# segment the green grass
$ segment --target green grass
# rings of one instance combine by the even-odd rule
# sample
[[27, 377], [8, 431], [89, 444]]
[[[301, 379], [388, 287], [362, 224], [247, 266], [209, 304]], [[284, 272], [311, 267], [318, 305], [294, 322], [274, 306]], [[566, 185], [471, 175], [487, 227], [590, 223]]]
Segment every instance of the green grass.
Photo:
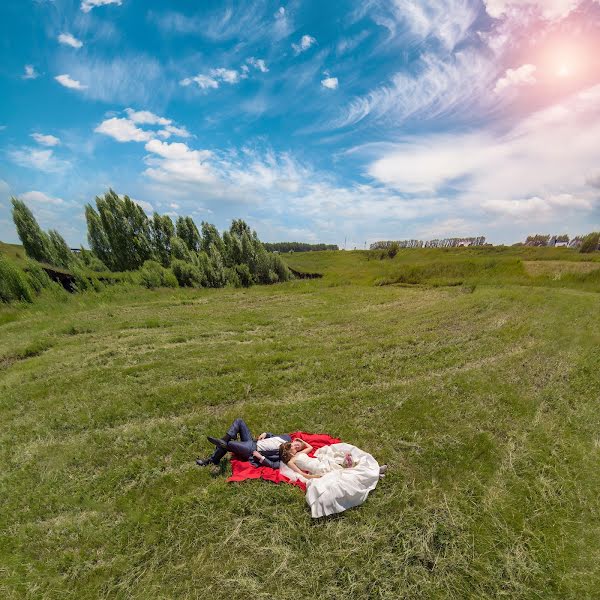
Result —
[[[600, 328], [600, 296], [590, 283], [538, 278], [532, 283], [519, 262], [532, 257], [501, 252], [492, 277], [483, 276], [491, 256], [422, 251], [384, 261], [366, 259], [367, 253], [320, 253], [285, 256], [293, 267], [326, 274], [323, 279], [238, 290], [145, 290], [121, 285], [55, 302], [46, 295], [29, 307], [0, 307], [0, 596], [4, 598], [404, 598], [595, 598], [600, 587], [600, 469]], [[239, 415], [257, 432], [304, 430], [332, 433], [371, 452], [391, 470], [363, 506], [338, 517], [313, 523], [299, 489], [260, 482], [233, 484], [194, 466], [194, 458], [210, 450], [204, 436], [219, 434]], [[372, 285], [419, 267], [420, 284]], [[458, 286], [440, 285], [457, 277], [466, 280]], [[455, 263], [449, 276], [439, 265]], [[544, 260], [566, 260], [561, 252]]]

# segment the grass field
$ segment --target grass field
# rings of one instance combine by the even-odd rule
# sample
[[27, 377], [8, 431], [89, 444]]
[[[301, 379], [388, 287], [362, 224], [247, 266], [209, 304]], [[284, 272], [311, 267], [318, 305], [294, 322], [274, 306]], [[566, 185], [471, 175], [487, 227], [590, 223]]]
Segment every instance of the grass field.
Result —
[[[574, 261], [582, 256], [562, 251], [533, 253], [522, 249], [497, 252], [410, 251], [384, 261], [365, 251], [285, 255], [293, 268], [324, 273], [324, 278], [239, 290], [145, 290], [121, 285], [57, 300], [44, 297], [29, 307], [0, 307], [0, 598], [250, 598], [265, 599], [478, 598], [597, 598], [600, 587], [600, 352], [600, 288], [597, 270], [555, 276], [554, 271], [529, 276], [522, 261]], [[257, 432], [305, 430], [331, 433], [372, 453], [391, 470], [364, 505], [335, 518], [313, 522], [299, 489], [254, 481], [235, 485], [196, 467], [193, 459], [210, 451], [205, 436], [219, 434], [239, 415]]]

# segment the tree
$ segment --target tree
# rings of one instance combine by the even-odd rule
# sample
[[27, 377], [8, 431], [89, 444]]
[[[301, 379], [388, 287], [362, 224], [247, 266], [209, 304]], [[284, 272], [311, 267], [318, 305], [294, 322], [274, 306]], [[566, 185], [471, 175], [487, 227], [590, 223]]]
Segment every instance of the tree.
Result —
[[85, 213], [87, 225], [87, 238], [93, 253], [104, 264], [111, 270], [115, 270], [115, 261], [113, 257], [113, 252], [99, 216], [97, 212], [89, 205], [85, 205]]
[[174, 259], [190, 262], [192, 261], [192, 254], [185, 243], [181, 238], [177, 236], [173, 236], [170, 240], [171, 260], [176, 260]]
[[68, 268], [76, 261], [75, 257], [63, 237], [56, 230], [52, 229], [48, 231], [49, 240], [52, 248], [52, 255], [54, 258], [54, 265]]
[[594, 232], [585, 236], [581, 245], [580, 250], [581, 253], [590, 253], [595, 251], [600, 248], [600, 232]]
[[143, 209], [126, 195], [122, 199], [111, 189], [102, 197], [96, 197], [97, 214], [90, 205], [86, 206], [86, 217], [88, 221], [88, 238], [93, 251], [113, 270], [134, 270], [140, 268], [145, 261], [151, 259], [153, 254], [150, 222]]
[[197, 227], [191, 217], [181, 217], [177, 218], [176, 229], [177, 236], [183, 240], [188, 248], [192, 252], [198, 252], [201, 248], [201, 238]]
[[203, 221], [201, 225], [202, 234], [201, 247], [202, 251], [203, 251], [210, 255], [210, 246], [214, 245], [222, 257], [225, 253], [225, 249], [223, 241], [218, 231], [215, 226]]
[[168, 267], [171, 260], [171, 238], [174, 236], [175, 228], [171, 219], [167, 214], [162, 216], [154, 212], [151, 224], [151, 236], [154, 254], [163, 267]]
[[38, 261], [53, 264], [55, 260], [53, 255], [51, 242], [49, 236], [40, 227], [32, 213], [23, 201], [13, 197], [11, 199], [13, 220], [18, 234], [28, 256]]

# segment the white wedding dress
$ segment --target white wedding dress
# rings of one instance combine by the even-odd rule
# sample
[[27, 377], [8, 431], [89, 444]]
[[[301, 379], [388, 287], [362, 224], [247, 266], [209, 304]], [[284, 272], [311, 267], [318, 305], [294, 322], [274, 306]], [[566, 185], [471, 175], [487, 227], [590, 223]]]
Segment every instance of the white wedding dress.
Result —
[[[308, 479], [292, 470], [289, 466], [281, 461], [280, 470], [281, 474], [293, 481], [299, 480], [305, 482], [307, 487], [306, 500], [311, 509], [312, 518], [316, 518], [345, 511], [346, 509], [360, 505], [365, 501], [368, 495], [376, 486], [379, 480], [379, 465], [372, 455], [344, 442], [323, 447], [317, 450], [313, 458], [305, 454], [296, 454], [295, 463], [302, 471], [322, 476], [314, 479]], [[342, 465], [345, 454], [351, 453], [355, 466], [346, 469]]]

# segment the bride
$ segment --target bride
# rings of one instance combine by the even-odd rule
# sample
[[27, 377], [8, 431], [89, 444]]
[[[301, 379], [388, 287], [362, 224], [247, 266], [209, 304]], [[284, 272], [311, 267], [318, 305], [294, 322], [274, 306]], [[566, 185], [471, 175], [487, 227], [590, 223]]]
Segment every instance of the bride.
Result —
[[314, 447], [302, 440], [296, 439], [281, 445], [280, 450], [281, 461], [280, 470], [282, 474], [292, 481], [300, 480], [307, 484], [306, 499], [311, 509], [312, 518], [316, 518], [340, 512], [363, 503], [387, 470], [387, 465], [380, 466], [370, 454], [350, 444], [340, 443], [324, 446], [315, 452], [314, 457], [309, 457]]

